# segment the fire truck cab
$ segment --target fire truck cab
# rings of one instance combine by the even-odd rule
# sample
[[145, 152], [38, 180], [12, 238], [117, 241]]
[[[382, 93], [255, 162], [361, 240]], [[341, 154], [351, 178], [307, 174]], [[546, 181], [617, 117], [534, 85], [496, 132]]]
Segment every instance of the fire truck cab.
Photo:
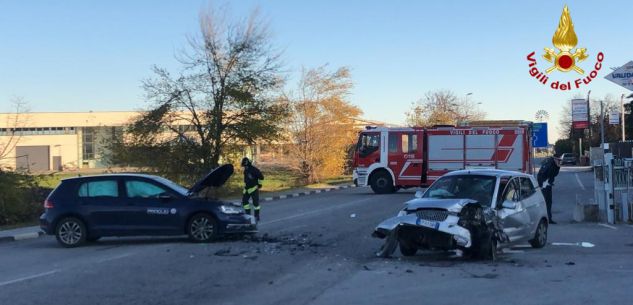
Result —
[[532, 173], [531, 156], [531, 122], [521, 121], [480, 121], [470, 123], [466, 126], [435, 126], [431, 128], [412, 127], [408, 128], [368, 127], [360, 133], [354, 156], [354, 169], [353, 176], [355, 184], [359, 186], [370, 186], [375, 193], [392, 193], [401, 188], [428, 186], [438, 178], [449, 171], [472, 168], [492, 168]]

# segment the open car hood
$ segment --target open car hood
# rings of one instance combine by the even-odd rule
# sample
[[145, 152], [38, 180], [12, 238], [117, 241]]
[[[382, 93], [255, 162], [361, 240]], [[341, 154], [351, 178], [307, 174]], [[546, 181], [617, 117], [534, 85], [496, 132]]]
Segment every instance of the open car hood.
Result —
[[225, 164], [214, 169], [210, 172], [203, 178], [200, 180], [189, 189], [189, 194], [194, 194], [208, 187], [219, 187], [225, 184], [234, 172], [234, 168], [232, 164]]

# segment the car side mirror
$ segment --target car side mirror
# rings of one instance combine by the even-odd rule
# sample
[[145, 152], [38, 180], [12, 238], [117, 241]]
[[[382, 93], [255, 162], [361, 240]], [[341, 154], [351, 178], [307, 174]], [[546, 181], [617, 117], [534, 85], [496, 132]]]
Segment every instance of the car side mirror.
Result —
[[423, 191], [419, 190], [417, 192], [416, 190], [415, 197], [416, 198], [422, 198], [424, 193]]
[[508, 201], [504, 201], [502, 204], [502, 208], [509, 209], [516, 209], [517, 206], [515, 202]]

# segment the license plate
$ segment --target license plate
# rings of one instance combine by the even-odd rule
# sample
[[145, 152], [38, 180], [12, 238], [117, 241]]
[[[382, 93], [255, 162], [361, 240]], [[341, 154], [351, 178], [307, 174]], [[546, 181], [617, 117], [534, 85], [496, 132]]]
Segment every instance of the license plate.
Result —
[[417, 218], [416, 223], [418, 225], [424, 226], [429, 228], [436, 229], [436, 231], [439, 227], [439, 223], [437, 222], [427, 220], [419, 218]]

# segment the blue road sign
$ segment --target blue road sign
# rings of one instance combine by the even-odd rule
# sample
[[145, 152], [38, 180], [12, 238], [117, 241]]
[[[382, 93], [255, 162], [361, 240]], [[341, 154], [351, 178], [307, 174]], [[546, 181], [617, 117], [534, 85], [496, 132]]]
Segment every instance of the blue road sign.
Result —
[[538, 148], [546, 147], [548, 146], [548, 142], [547, 123], [533, 123], [532, 128], [532, 135], [533, 147]]

